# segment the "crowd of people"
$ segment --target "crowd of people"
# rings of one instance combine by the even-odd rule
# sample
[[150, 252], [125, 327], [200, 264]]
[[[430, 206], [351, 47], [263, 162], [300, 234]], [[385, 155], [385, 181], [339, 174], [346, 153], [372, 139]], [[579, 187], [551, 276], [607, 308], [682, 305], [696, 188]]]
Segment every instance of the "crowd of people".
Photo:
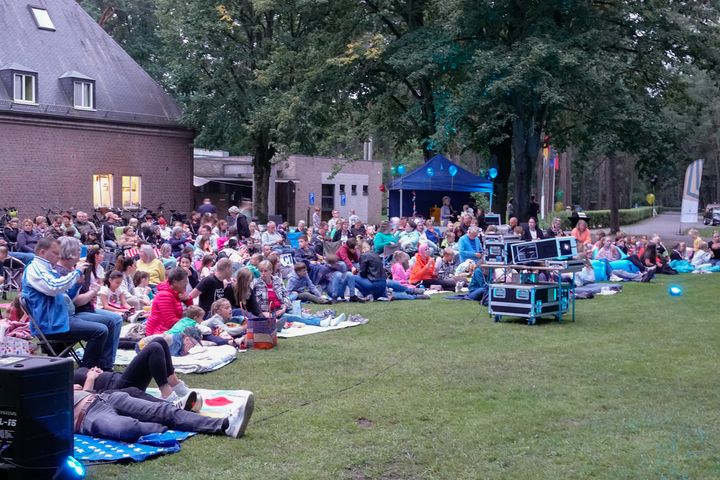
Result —
[[[557, 218], [543, 231], [534, 217], [522, 224], [513, 216], [503, 225], [485, 225], [484, 212], [465, 209], [456, 217], [447, 216], [449, 201], [443, 201], [443, 225], [436, 225], [434, 218], [395, 218], [370, 226], [351, 211], [347, 219], [335, 210], [326, 222], [316, 207], [309, 225], [302, 221], [296, 226], [269, 222], [261, 229], [235, 206], [221, 217], [207, 200], [187, 223], [175, 222], [171, 225], [163, 218], [131, 219], [126, 226], [111, 212], [100, 226], [90, 222], [85, 212], [54, 217], [50, 225], [41, 217], [8, 224], [0, 239], [0, 261], [13, 258], [23, 264], [22, 294], [30, 314], [49, 341], [65, 342], [86, 341], [76, 391], [76, 414], [85, 418], [77, 424], [79, 431], [123, 439], [173, 426], [241, 436], [252, 412], [252, 397], [230, 418], [210, 424], [180, 411], [200, 409], [203, 400], [175, 377], [171, 357], [191, 353], [215, 344], [245, 348], [248, 318], [275, 318], [278, 330], [293, 325], [334, 326], [344, 321], [367, 322], [360, 315], [349, 318], [329, 308], [316, 314], [302, 308], [301, 301], [327, 305], [346, 302], [426, 300], [434, 291], [461, 291], [474, 300], [482, 300], [491, 272], [478, 266], [482, 263], [485, 235], [503, 233], [530, 241], [559, 236], [574, 236], [587, 267], [575, 277], [578, 285], [599, 281], [648, 281], [657, 273], [675, 273], [669, 262], [680, 259], [703, 265], [720, 265], [720, 233], [707, 244], [695, 234], [691, 248], [680, 243], [668, 249], [659, 237], [591, 233], [583, 219], [569, 232]], [[140, 353], [123, 374], [112, 373], [117, 349], [128, 343]], [[153, 377], [169, 406], [148, 406], [142, 403], [157, 401], [143, 393]], [[152, 411], [158, 420], [152, 426], [115, 418], [123, 415], [144, 423], [152, 420], [137, 417], [139, 411]], [[138, 325], [133, 338], [119, 338], [124, 320]], [[91, 404], [96, 415], [109, 413], [106, 426], [87, 421]], [[20, 308], [10, 308], [10, 315], [23, 316]]]

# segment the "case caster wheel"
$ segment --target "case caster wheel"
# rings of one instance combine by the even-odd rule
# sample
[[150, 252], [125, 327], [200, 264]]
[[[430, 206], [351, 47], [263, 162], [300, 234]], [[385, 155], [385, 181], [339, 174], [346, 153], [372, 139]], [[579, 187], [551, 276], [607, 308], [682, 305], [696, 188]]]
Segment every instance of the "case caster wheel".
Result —
[[495, 315], [493, 318], [494, 322], [500, 322], [501, 320], [501, 316], [499, 315]]

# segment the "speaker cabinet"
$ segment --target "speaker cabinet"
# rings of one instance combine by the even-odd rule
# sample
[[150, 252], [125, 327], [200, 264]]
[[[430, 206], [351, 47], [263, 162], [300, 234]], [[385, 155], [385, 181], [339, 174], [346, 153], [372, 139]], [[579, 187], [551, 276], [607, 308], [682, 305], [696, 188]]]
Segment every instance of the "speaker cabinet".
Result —
[[73, 361], [66, 358], [24, 356], [0, 356], [0, 478], [15, 479], [32, 479], [51, 478], [56, 468], [69, 456], [73, 456]]

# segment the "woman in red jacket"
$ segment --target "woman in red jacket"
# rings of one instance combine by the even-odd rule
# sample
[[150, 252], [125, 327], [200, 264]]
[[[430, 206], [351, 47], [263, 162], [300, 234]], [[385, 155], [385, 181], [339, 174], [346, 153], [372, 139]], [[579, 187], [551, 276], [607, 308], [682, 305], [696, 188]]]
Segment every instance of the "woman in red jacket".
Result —
[[187, 305], [192, 305], [192, 300], [186, 295], [186, 289], [188, 281], [187, 273], [181, 268], [175, 268], [168, 275], [167, 280], [159, 284], [157, 288], [157, 293], [154, 297], [152, 304], [151, 314], [146, 323], [146, 335], [162, 334], [171, 328], [183, 315], [183, 302]]
[[415, 262], [410, 273], [410, 283], [415, 284], [421, 283], [423, 287], [427, 288], [433, 285], [441, 285], [444, 290], [454, 290], [456, 285], [455, 281], [451, 279], [444, 280], [438, 278], [435, 269], [435, 261], [429, 254], [429, 246], [425, 243], [421, 243], [418, 248], [418, 252], [415, 256]]

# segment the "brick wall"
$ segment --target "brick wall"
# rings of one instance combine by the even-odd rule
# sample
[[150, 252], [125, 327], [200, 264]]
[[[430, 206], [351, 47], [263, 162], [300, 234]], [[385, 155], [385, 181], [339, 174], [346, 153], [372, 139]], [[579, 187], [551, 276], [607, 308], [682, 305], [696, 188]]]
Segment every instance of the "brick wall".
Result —
[[167, 130], [142, 127], [125, 127], [112, 125], [4, 117], [0, 117], [0, 164], [2, 168], [2, 180], [0, 188], [0, 207], [15, 206], [23, 217], [45, 212], [44, 207], [93, 211], [93, 174], [113, 174], [114, 207], [121, 207], [121, 188], [122, 176], [142, 176], [141, 202], [154, 211], [160, 202], [166, 202], [165, 208], [188, 212], [192, 209], [193, 179], [192, 133], [182, 130]]

